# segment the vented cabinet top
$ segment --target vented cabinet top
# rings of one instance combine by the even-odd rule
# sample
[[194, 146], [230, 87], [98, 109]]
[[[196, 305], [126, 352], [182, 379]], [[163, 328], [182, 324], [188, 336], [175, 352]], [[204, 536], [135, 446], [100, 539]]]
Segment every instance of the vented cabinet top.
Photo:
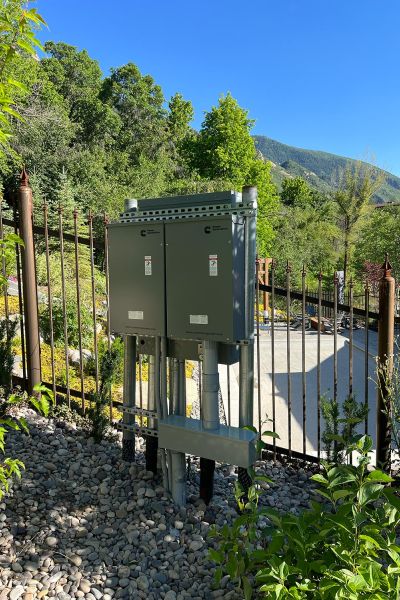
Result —
[[242, 193], [230, 190], [229, 191], [195, 194], [191, 195], [167, 196], [156, 198], [139, 200], [137, 209], [139, 212], [154, 210], [180, 208], [201, 206], [214, 205], [219, 203], [224, 204], [230, 204], [232, 208], [237, 206], [242, 200]]

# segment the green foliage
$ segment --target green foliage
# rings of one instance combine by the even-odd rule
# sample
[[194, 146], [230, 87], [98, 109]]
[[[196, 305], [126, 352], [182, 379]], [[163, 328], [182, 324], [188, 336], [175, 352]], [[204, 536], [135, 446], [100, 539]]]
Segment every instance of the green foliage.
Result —
[[172, 141], [177, 147], [178, 151], [181, 144], [184, 143], [187, 138], [191, 136], [192, 132], [190, 124], [194, 117], [194, 110], [191, 102], [184, 99], [181, 94], [177, 93], [168, 102], [169, 112], [167, 118], [167, 122]]
[[105, 436], [110, 425], [107, 410], [111, 396], [112, 384], [116, 381], [121, 358], [120, 347], [113, 345], [110, 350], [107, 350], [102, 357], [100, 367], [100, 381], [99, 392], [94, 394], [93, 401], [93, 406], [90, 407], [87, 414], [90, 424], [90, 432], [95, 441], [100, 442]]
[[30, 397], [25, 393], [21, 394], [17, 393], [3, 396], [0, 400], [0, 451], [4, 457], [2, 461], [0, 459], [0, 500], [9, 490], [10, 480], [14, 477], [21, 478], [21, 472], [25, 467], [22, 461], [5, 456], [6, 448], [6, 434], [12, 430], [27, 433], [29, 432], [27, 422], [25, 418], [16, 416], [15, 411], [15, 407], [25, 404], [29, 406], [44, 416], [48, 416], [51, 407], [54, 403], [54, 399], [52, 391], [40, 384], [34, 387], [34, 395]]
[[313, 194], [311, 189], [305, 180], [301, 177], [297, 177], [292, 179], [288, 178], [282, 182], [281, 199], [284, 205], [292, 207], [294, 206], [302, 208], [307, 208], [311, 206], [313, 202]]
[[335, 201], [338, 207], [344, 250], [343, 266], [344, 270], [344, 284], [346, 285], [349, 267], [352, 259], [357, 231], [361, 221], [372, 209], [371, 201], [374, 194], [382, 184], [382, 177], [370, 166], [358, 162], [351, 166], [347, 167], [340, 175], [338, 185], [338, 189], [335, 194]]
[[165, 129], [165, 112], [163, 107], [164, 97], [160, 86], [156, 84], [150, 75], [142, 75], [137, 66], [131, 62], [121, 67], [111, 70], [111, 75], [104, 80], [100, 97], [103, 102], [113, 108], [120, 119], [121, 126], [119, 131], [117, 140], [118, 148], [129, 153], [130, 160], [135, 163], [143, 156], [151, 160], [155, 160], [166, 138]]
[[[15, 354], [12, 343], [15, 336], [16, 330], [18, 325], [17, 321], [9, 319], [4, 319], [0, 321], [0, 387], [8, 392], [11, 387], [13, 366]], [[15, 244], [23, 246], [23, 240], [18, 236], [14, 234], [7, 234], [0, 242], [0, 263], [4, 265], [4, 269], [0, 273], [0, 289], [8, 286], [7, 277], [10, 271], [10, 267], [13, 263], [15, 258]]]
[[294, 286], [301, 286], [301, 271], [304, 263], [308, 273], [306, 282], [312, 284], [320, 271], [327, 274], [333, 273], [337, 265], [338, 258], [337, 243], [339, 231], [334, 218], [330, 212], [329, 207], [324, 207], [317, 211], [314, 207], [303, 208], [295, 206], [283, 209], [276, 221], [272, 256], [280, 258], [276, 265], [276, 276], [279, 283], [284, 284], [286, 277], [286, 261], [288, 261], [292, 269], [291, 281]]
[[[87, 305], [82, 305], [80, 313], [81, 323], [81, 329], [79, 330], [78, 323], [78, 315], [76, 302], [68, 301], [66, 307], [66, 314], [68, 346], [76, 349], [79, 345], [79, 331], [81, 333], [83, 346], [91, 345], [93, 337], [93, 322], [91, 310]], [[65, 339], [64, 332], [64, 317], [62, 303], [58, 301], [53, 303], [52, 310], [53, 336], [55, 346], [64, 344]], [[50, 313], [47, 305], [41, 312], [40, 317], [40, 331], [46, 343], [50, 343]]]
[[394, 448], [397, 453], [397, 461], [400, 455], [400, 358], [398, 345], [396, 344], [394, 356], [389, 358], [384, 364], [377, 363], [377, 385], [382, 395], [384, 402], [383, 410], [388, 420]]
[[322, 414], [324, 419], [324, 428], [322, 438], [327, 456], [327, 460], [337, 464], [342, 463], [346, 457], [346, 449], [351, 443], [355, 435], [357, 426], [364, 421], [368, 414], [368, 407], [363, 403], [358, 403], [354, 395], [348, 395], [343, 403], [343, 417], [341, 417], [339, 404], [337, 400], [331, 398], [323, 397], [321, 403]]
[[231, 187], [241, 190], [243, 185], [256, 185], [258, 189], [259, 215], [258, 222], [258, 248], [260, 255], [267, 255], [271, 250], [271, 243], [274, 236], [273, 227], [275, 214], [279, 206], [279, 201], [276, 190], [270, 175], [270, 165], [257, 155], [253, 139], [250, 134], [254, 121], [248, 118], [248, 112], [239, 106], [237, 102], [231, 95], [227, 95], [220, 98], [218, 106], [213, 108], [206, 114], [199, 134], [192, 142], [189, 162], [201, 177], [214, 181], [222, 180], [229, 183]]
[[21, 61], [27, 65], [36, 55], [36, 48], [41, 48], [41, 44], [34, 34], [34, 29], [46, 24], [35, 8], [29, 8], [24, 0], [3, 0], [0, 7], [0, 146], [3, 152], [10, 150], [10, 139], [12, 135], [11, 120], [22, 118], [15, 106], [15, 101], [18, 95], [27, 93], [27, 89], [20, 78], [14, 76], [14, 67], [16, 62]]
[[198, 137], [195, 142], [195, 152], [193, 158], [193, 165], [199, 170], [200, 175], [208, 179], [223, 179], [231, 181], [233, 185], [239, 188], [246, 183], [251, 183], [246, 180], [255, 157], [254, 143], [250, 134], [250, 130], [254, 123], [248, 116], [248, 111], [242, 109], [231, 95], [227, 95], [220, 98], [218, 106], [213, 108], [206, 114]]
[[377, 209], [368, 214], [360, 226], [354, 251], [353, 262], [354, 267], [357, 273], [361, 276], [363, 272], [365, 262], [367, 261], [381, 265], [386, 252], [388, 252], [393, 269], [393, 275], [398, 282], [400, 275], [400, 207], [388, 207]]
[[0, 321], [0, 387], [8, 391], [12, 385], [12, 374], [14, 363], [15, 352], [12, 344], [16, 331], [18, 323], [16, 320], [4, 319]]
[[[312, 507], [298, 516], [289, 513], [282, 515], [276, 510], [257, 508], [258, 492], [256, 488], [248, 494], [253, 498], [231, 528], [227, 526], [213, 532], [220, 546], [211, 552], [211, 559], [218, 563], [217, 580], [225, 572], [240, 582], [246, 600], [252, 597], [251, 579], [255, 576], [261, 593], [266, 599], [360, 600], [365, 599], [396, 600], [400, 592], [400, 549], [396, 542], [396, 529], [400, 524], [400, 501], [395, 491], [387, 486], [393, 480], [381, 470], [369, 470], [369, 454], [372, 449], [372, 440], [366, 435], [354, 440], [346, 449], [347, 454], [358, 452], [357, 465], [339, 465], [323, 464], [323, 472], [312, 477], [318, 487], [317, 492], [324, 502], [312, 502]], [[255, 526], [261, 517], [269, 521], [266, 527]]]
[[[124, 345], [122, 337], [116, 337], [112, 344], [113, 355], [116, 354], [115, 363], [115, 382], [123, 382], [124, 356]], [[101, 365], [104, 356], [109, 352], [108, 345], [108, 337], [101, 337], [98, 341], [98, 357], [99, 365]], [[95, 361], [94, 357], [89, 358], [85, 365], [85, 371], [88, 375], [95, 376]]]
[[[332, 196], [336, 190], [337, 180], [337, 174], [356, 164], [355, 160], [321, 151], [316, 151], [293, 147], [264, 136], [254, 135], [256, 147], [266, 160], [272, 161], [272, 176], [275, 183], [280, 187], [284, 179], [291, 177], [302, 177], [314, 189], [324, 195]], [[386, 171], [377, 168], [376, 173], [383, 181], [381, 187], [374, 192], [373, 201], [377, 203], [398, 202], [398, 192], [400, 185], [400, 178]]]

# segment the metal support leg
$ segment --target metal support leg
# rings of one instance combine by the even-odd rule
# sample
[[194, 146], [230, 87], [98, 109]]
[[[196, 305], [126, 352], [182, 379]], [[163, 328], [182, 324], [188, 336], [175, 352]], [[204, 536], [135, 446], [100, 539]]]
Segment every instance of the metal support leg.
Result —
[[239, 381], [239, 427], [249, 426], [253, 425], [254, 384], [254, 338], [247, 343], [240, 346]]
[[[240, 346], [239, 382], [239, 427], [252, 426], [253, 424], [254, 379], [254, 338], [247, 343]], [[239, 467], [238, 472], [238, 480], [242, 487], [246, 496], [251, 483], [251, 479], [246, 469]]]
[[[124, 369], [124, 387], [123, 389], [124, 403], [130, 407], [134, 407], [136, 403], [136, 336], [125, 336]], [[123, 430], [122, 453], [123, 460], [129, 461], [133, 461], [135, 457], [135, 435], [133, 431]], [[123, 413], [123, 423], [131, 425], [135, 423], [135, 419], [134, 415]]]
[[[158, 418], [162, 419], [167, 410], [165, 410], [166, 397], [162, 400], [161, 393], [161, 389], [163, 389], [166, 384], [166, 373], [160, 371], [161, 361], [161, 338], [156, 336], [155, 341], [154, 373], [154, 394], [155, 402]], [[163, 478], [163, 486], [168, 493], [169, 489], [168, 468], [166, 458], [166, 452], [163, 448], [160, 453]]]
[[[202, 341], [203, 349], [202, 395], [202, 420], [204, 428], [210, 430], [214, 430], [219, 428], [219, 399], [218, 395], [219, 387], [218, 358], [217, 343], [213, 341]], [[215, 461], [208, 459], [201, 458], [200, 463], [200, 497], [208, 504], [212, 497], [213, 493], [213, 479], [215, 467]]]
[[[157, 473], [157, 462], [158, 438], [153, 436], [148, 435], [146, 438], [146, 470], [151, 471], [155, 474]], [[156, 411], [154, 385], [154, 356], [150, 354], [148, 362], [148, 410]], [[148, 417], [148, 428], [155, 428], [156, 424], [156, 420]]]
[[[186, 504], [186, 467], [185, 454], [178, 452], [171, 452], [170, 456], [171, 460], [171, 488], [173, 499], [178, 505], [183, 506]], [[172, 410], [173, 414], [184, 416], [186, 404], [185, 383], [185, 360], [172, 359], [171, 363], [172, 369], [173, 385], [171, 386], [172, 394]]]

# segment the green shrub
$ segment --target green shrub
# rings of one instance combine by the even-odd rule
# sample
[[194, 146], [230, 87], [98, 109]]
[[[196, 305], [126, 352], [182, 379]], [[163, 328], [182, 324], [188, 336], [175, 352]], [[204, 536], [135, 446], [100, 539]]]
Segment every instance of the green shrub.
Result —
[[[76, 302], [68, 302], [66, 307], [67, 325], [67, 334], [69, 347], [78, 348], [79, 344], [79, 338], [78, 315]], [[53, 336], [55, 345], [63, 345], [65, 340], [64, 331], [64, 320], [62, 304], [58, 302], [53, 304], [52, 310], [53, 322]], [[81, 316], [81, 327], [82, 343], [84, 347], [93, 346], [93, 324], [92, 313], [85, 305], [81, 305], [80, 318]], [[40, 331], [43, 338], [46, 343], [50, 343], [50, 318], [49, 309], [47, 306], [41, 311], [40, 318]]]
[[9, 489], [9, 484], [12, 477], [21, 477], [21, 470], [25, 468], [24, 463], [20, 460], [5, 456], [5, 445], [7, 433], [11, 430], [28, 433], [28, 425], [26, 421], [23, 417], [17, 417], [13, 408], [17, 405], [26, 404], [44, 416], [48, 416], [51, 406], [54, 402], [54, 398], [51, 390], [42, 385], [38, 385], [34, 387], [35, 395], [30, 397], [25, 393], [22, 394], [16, 393], [0, 398], [0, 451], [3, 455], [3, 459], [0, 463], [0, 500]]
[[[226, 572], [237, 581], [246, 599], [252, 598], [253, 589], [251, 581], [254, 576], [260, 590], [265, 599], [362, 600], [394, 600], [400, 598], [400, 548], [396, 542], [396, 531], [400, 524], [400, 500], [394, 489], [387, 486], [393, 480], [382, 471], [369, 469], [369, 454], [372, 449], [372, 439], [363, 435], [348, 445], [344, 453], [358, 452], [358, 465], [342, 464], [334, 466], [324, 462], [323, 472], [312, 477], [318, 485], [317, 493], [324, 500], [312, 503], [312, 507], [298, 516], [290, 513], [283, 515], [273, 509], [258, 509], [259, 488], [253, 487], [250, 492], [246, 512], [238, 517], [232, 527], [225, 526], [213, 532], [218, 541], [218, 550], [211, 550], [210, 557], [219, 564], [217, 579]], [[258, 527], [261, 517], [267, 519], [267, 527]]]
[[100, 366], [100, 381], [99, 392], [93, 395], [94, 404], [87, 410], [87, 415], [90, 425], [90, 433], [96, 442], [100, 442], [107, 434], [110, 424], [108, 411], [112, 387], [117, 375], [120, 358], [120, 351], [118, 345], [114, 345], [102, 355]]
[[[117, 354], [115, 369], [116, 369], [115, 382], [123, 382], [124, 344], [122, 337], [116, 337], [112, 344], [113, 351]], [[100, 337], [98, 340], [98, 359], [99, 367], [104, 356], [108, 351], [108, 341], [106, 337]], [[94, 377], [96, 372], [94, 355], [87, 360], [85, 366], [85, 374]]]
[[363, 403], [358, 402], [353, 394], [349, 394], [343, 402], [343, 415], [341, 418], [339, 404], [337, 400], [329, 398], [322, 398], [321, 407], [324, 420], [324, 430], [322, 435], [322, 439], [327, 456], [327, 460], [335, 463], [341, 463], [345, 460], [347, 446], [350, 444], [355, 434], [357, 426], [364, 421], [368, 414], [368, 407]]
[[18, 324], [17, 320], [6, 319], [0, 320], [0, 387], [6, 390], [10, 390], [12, 385], [12, 375], [14, 363], [15, 351], [13, 347], [13, 342]]

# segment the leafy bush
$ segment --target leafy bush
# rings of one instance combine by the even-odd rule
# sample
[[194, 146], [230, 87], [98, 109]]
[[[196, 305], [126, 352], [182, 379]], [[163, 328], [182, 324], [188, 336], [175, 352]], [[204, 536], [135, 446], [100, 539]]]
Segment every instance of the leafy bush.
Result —
[[[118, 354], [118, 358], [116, 360], [116, 371], [115, 382], [123, 382], [124, 346], [122, 337], [115, 337], [112, 346], [113, 350]], [[100, 337], [98, 340], [98, 360], [100, 365], [103, 358], [108, 351], [108, 341], [107, 337]], [[95, 359], [93, 355], [86, 361], [85, 368], [85, 373], [90, 376], [95, 376], [96, 369], [95, 368]]]
[[347, 396], [343, 403], [343, 417], [340, 416], [340, 408], [337, 400], [329, 398], [323, 398], [321, 403], [322, 413], [324, 419], [325, 425], [322, 437], [328, 461], [332, 460], [335, 464], [344, 462], [346, 448], [354, 437], [357, 425], [364, 421], [368, 414], [368, 407], [363, 403], [358, 403], [353, 394]]
[[[78, 315], [76, 302], [68, 302], [66, 307], [68, 346], [77, 348], [79, 344], [79, 338]], [[57, 301], [52, 308], [54, 345], [59, 345], [64, 344], [65, 337], [64, 334], [64, 322], [63, 309], [61, 303]], [[81, 305], [81, 326], [82, 344], [89, 347], [93, 341], [93, 323], [91, 311], [85, 305]], [[50, 343], [50, 321], [49, 308], [47, 307], [40, 313], [40, 331], [46, 343]]]
[[5, 457], [5, 445], [7, 433], [11, 430], [20, 431], [28, 433], [28, 424], [24, 418], [15, 416], [13, 409], [16, 405], [27, 404], [34, 409], [40, 414], [47, 416], [54, 399], [51, 390], [42, 385], [37, 385], [34, 389], [36, 395], [30, 397], [25, 393], [21, 394], [15, 393], [0, 399], [0, 450], [4, 457], [3, 462], [0, 461], [0, 499], [8, 492], [10, 480], [13, 476], [21, 478], [21, 470], [25, 468], [22, 460]]
[[15, 352], [13, 348], [13, 339], [14, 339], [18, 323], [17, 320], [5, 319], [0, 321], [0, 387], [6, 390], [10, 390], [12, 383], [12, 375], [14, 362]]
[[82, 414], [82, 410], [80, 404], [73, 399], [71, 399], [71, 407], [68, 406], [66, 400], [62, 401], [58, 401], [56, 405], [52, 408], [50, 416], [56, 420], [64, 424], [67, 423], [72, 423], [79, 427], [83, 429], [89, 429], [88, 419]]
[[393, 445], [396, 451], [395, 456], [395, 461], [399, 462], [400, 450], [400, 353], [398, 345], [396, 345], [393, 362], [389, 361], [382, 365], [378, 364], [377, 373], [377, 384], [379, 388], [383, 393], [383, 397], [385, 401], [384, 410], [389, 422]]
[[[253, 486], [245, 512], [238, 517], [232, 527], [224, 526], [221, 530], [212, 532], [219, 542], [218, 550], [211, 550], [211, 558], [221, 565], [217, 574], [218, 579], [225, 572], [237, 580], [247, 600], [252, 597], [251, 578], [255, 577], [263, 596], [268, 599], [358, 600], [363, 599], [395, 600], [400, 595], [400, 548], [396, 543], [396, 530], [400, 524], [400, 500], [394, 489], [386, 486], [393, 480], [382, 471], [369, 469], [369, 454], [372, 449], [372, 439], [364, 435], [347, 446], [346, 455], [358, 452], [358, 464], [323, 465], [323, 472], [312, 477], [318, 485], [317, 493], [323, 498], [323, 502], [312, 502], [312, 507], [298, 516], [291, 514], [283, 515], [272, 509], [258, 509], [259, 490]], [[264, 528], [259, 527], [261, 517], [268, 521]]]
[[90, 424], [90, 432], [96, 442], [100, 442], [105, 436], [109, 427], [109, 418], [107, 411], [109, 404], [112, 387], [117, 375], [120, 358], [120, 351], [118, 345], [113, 344], [110, 350], [107, 350], [102, 357], [100, 367], [100, 381], [99, 392], [94, 394], [94, 405], [89, 408], [87, 414]]

